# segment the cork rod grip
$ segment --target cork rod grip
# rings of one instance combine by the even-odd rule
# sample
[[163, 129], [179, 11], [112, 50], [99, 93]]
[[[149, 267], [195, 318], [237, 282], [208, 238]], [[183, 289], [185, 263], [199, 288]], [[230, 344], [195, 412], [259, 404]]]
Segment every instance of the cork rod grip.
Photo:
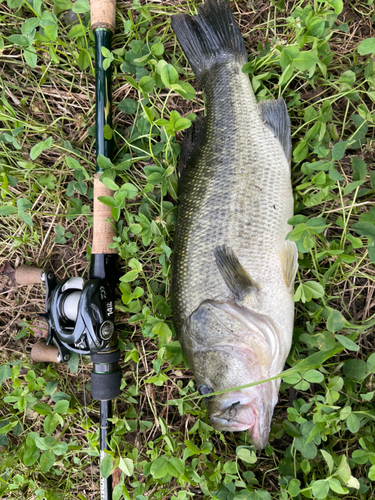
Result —
[[54, 363], [60, 362], [58, 355], [58, 349], [54, 346], [50, 345], [46, 345], [46, 343], [42, 342], [37, 342], [33, 347], [31, 351], [31, 358], [33, 361], [38, 363], [43, 362], [56, 362]]
[[116, 231], [113, 219], [110, 221], [106, 221], [106, 219], [111, 218], [111, 209], [98, 200], [98, 196], [112, 196], [112, 191], [99, 181], [100, 172], [94, 175], [94, 212], [93, 239], [92, 254], [116, 254], [118, 250], [109, 248], [108, 245], [113, 242], [113, 237], [116, 236]]
[[116, 0], [90, 0], [91, 24], [93, 31], [97, 28], [103, 28], [111, 30], [113, 34], [115, 28], [116, 6]]
[[20, 285], [28, 285], [42, 282], [41, 276], [43, 271], [42, 269], [30, 266], [22, 265], [15, 270], [15, 281]]

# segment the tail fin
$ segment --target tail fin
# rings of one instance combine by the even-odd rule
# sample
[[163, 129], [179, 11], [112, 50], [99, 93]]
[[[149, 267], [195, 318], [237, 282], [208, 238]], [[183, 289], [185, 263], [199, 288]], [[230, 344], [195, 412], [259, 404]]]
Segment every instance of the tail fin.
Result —
[[205, 73], [215, 64], [229, 60], [237, 60], [242, 65], [247, 62], [247, 54], [241, 34], [228, 4], [226, 0], [206, 0], [204, 4], [198, 7], [198, 15], [193, 17], [183, 14], [179, 14], [172, 17], [172, 26], [190, 64], [197, 78], [203, 83]]

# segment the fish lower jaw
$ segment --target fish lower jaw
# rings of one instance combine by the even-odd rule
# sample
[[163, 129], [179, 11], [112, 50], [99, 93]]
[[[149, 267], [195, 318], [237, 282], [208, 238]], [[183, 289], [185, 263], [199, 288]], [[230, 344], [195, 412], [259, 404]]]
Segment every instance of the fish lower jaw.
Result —
[[210, 419], [211, 423], [215, 430], [221, 431], [236, 432], [240, 432], [253, 429], [253, 425], [245, 424], [246, 423], [236, 422], [232, 421], [230, 422], [224, 419], [222, 419], [218, 417], [212, 416]]

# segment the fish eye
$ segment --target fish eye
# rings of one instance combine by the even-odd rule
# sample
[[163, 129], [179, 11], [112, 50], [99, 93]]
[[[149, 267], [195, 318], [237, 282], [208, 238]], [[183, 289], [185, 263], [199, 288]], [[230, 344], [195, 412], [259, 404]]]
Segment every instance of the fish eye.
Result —
[[199, 385], [198, 388], [199, 393], [203, 396], [211, 393], [214, 392], [212, 388], [210, 386], [201, 384], [203, 385]]

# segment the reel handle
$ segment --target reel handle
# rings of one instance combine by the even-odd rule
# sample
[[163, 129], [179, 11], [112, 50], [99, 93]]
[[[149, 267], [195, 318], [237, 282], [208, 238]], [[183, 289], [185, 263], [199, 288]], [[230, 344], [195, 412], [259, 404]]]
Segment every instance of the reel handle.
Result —
[[109, 29], [113, 34], [115, 29], [116, 5], [116, 0], [90, 0], [91, 22], [92, 29], [101, 28]]
[[31, 359], [35, 362], [39, 363], [44, 362], [51, 362], [58, 363], [62, 361], [59, 354], [57, 347], [50, 345], [48, 345], [44, 342], [37, 342], [33, 347], [31, 351]]
[[20, 285], [26, 286], [27, 285], [40, 283], [45, 280], [43, 278], [44, 270], [39, 268], [34, 267], [30, 266], [22, 265], [15, 270], [15, 278], [16, 282]]

